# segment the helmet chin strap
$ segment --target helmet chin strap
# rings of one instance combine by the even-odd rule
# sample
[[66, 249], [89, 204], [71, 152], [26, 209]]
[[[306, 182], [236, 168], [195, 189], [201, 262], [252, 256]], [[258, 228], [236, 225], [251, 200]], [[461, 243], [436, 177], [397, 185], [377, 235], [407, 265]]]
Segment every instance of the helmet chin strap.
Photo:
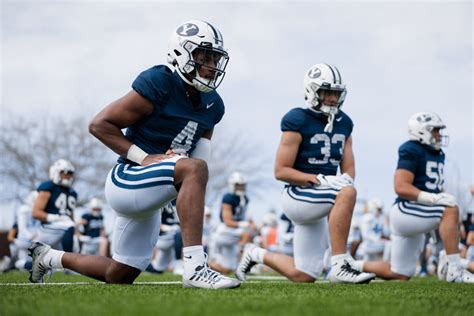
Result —
[[319, 109], [315, 109], [314, 107], [310, 107], [310, 109], [316, 112], [321, 113], [328, 116], [328, 122], [324, 128], [324, 132], [328, 133], [332, 133], [333, 129], [333, 125], [335, 117], [339, 110], [339, 108], [335, 106], [333, 106], [321, 105]]
[[328, 122], [324, 129], [324, 132], [328, 133], [332, 133], [333, 129], [333, 124], [335, 116], [335, 114], [331, 113], [329, 113], [328, 118]]

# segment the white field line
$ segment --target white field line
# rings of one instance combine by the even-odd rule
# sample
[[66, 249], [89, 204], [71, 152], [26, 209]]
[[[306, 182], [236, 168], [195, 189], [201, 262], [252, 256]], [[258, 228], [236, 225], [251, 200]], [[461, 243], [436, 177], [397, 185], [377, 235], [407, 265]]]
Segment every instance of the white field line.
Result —
[[[106, 283], [100, 282], [59, 282], [37, 283], [0, 283], [0, 287], [15, 286], [53, 286], [76, 285], [107, 285]], [[259, 277], [249, 277], [249, 281], [247, 283], [257, 284], [262, 283], [268, 283], [279, 282], [283, 281], [288, 282], [285, 278], [276, 276], [272, 277], [267, 275], [265, 278]], [[148, 282], [134, 282], [133, 285], [178, 285], [183, 283], [180, 281], [152, 281]], [[327, 280], [318, 280], [313, 283], [320, 284], [325, 284], [330, 282]], [[382, 280], [378, 280], [378, 279], [371, 282], [385, 282]]]

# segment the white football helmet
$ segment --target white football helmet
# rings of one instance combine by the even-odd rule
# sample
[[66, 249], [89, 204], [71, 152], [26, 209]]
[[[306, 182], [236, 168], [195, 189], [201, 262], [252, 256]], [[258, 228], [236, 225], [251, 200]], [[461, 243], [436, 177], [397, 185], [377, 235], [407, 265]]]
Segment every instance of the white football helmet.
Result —
[[65, 173], [69, 173], [73, 175], [74, 175], [75, 169], [72, 163], [69, 161], [65, 159], [60, 159], [58, 160], [52, 164], [49, 170], [49, 177], [53, 182], [53, 183], [67, 187], [71, 187], [73, 183], [74, 179], [74, 176], [71, 176], [71, 177], [67, 179], [63, 179], [61, 176], [61, 172]]
[[244, 177], [241, 173], [236, 171], [232, 173], [228, 180], [228, 183], [230, 191], [235, 193], [236, 191], [236, 185], [246, 185], [246, 181]]
[[[187, 83], [193, 86], [198, 90], [204, 92], [209, 92], [217, 88], [223, 80], [229, 57], [225, 48], [222, 35], [220, 31], [208, 22], [197, 20], [191, 20], [180, 25], [173, 33], [169, 41], [168, 58], [168, 62], [175, 67], [181, 78]], [[200, 76], [199, 71], [201, 67], [209, 68], [214, 74], [213, 78], [207, 79]], [[209, 66], [209, 62], [216, 63], [213, 67]], [[198, 56], [198, 52], [203, 54]]]
[[[329, 64], [316, 64], [307, 71], [304, 77], [304, 84], [305, 98], [306, 102], [310, 108], [318, 112], [321, 112], [328, 116], [328, 124], [326, 125], [325, 132], [331, 132], [334, 118], [338, 112], [344, 101], [347, 93], [346, 87], [342, 80], [341, 74], [337, 68]], [[336, 106], [330, 106], [322, 103], [323, 99], [319, 92], [326, 90], [341, 92], [340, 93]]]
[[89, 203], [89, 207], [93, 210], [96, 209], [101, 210], [103, 208], [103, 204], [101, 200], [98, 198], [92, 198]]
[[432, 134], [433, 129], [438, 128], [440, 129], [440, 132], [447, 127], [442, 121], [440, 117], [436, 114], [431, 112], [420, 112], [415, 114], [409, 119], [408, 124], [408, 131], [410, 139], [411, 140], [419, 141], [421, 143], [429, 146], [436, 150], [440, 150], [442, 146], [447, 146], [449, 138], [447, 134], [441, 134], [441, 137], [439, 141], [434, 138]]
[[376, 214], [379, 212], [382, 213], [384, 205], [383, 201], [379, 198], [373, 198], [367, 201], [367, 209], [369, 213]]

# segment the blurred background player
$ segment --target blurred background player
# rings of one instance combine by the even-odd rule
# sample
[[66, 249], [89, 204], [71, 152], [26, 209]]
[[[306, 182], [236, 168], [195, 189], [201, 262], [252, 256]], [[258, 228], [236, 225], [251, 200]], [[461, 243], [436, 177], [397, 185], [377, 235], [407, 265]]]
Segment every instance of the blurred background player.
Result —
[[210, 265], [214, 270], [227, 274], [233, 272], [237, 267], [239, 260], [242, 245], [252, 241], [253, 235], [256, 231], [256, 227], [252, 220], [247, 220], [247, 206], [249, 202], [249, 198], [246, 194], [246, 181], [243, 175], [239, 172], [233, 172], [228, 180], [229, 192], [224, 195], [222, 201], [220, 216], [221, 223], [219, 224], [213, 237], [213, 244], [215, 248], [213, 252], [214, 260]]
[[102, 212], [103, 206], [103, 202], [97, 198], [90, 199], [89, 206], [90, 212], [85, 213], [78, 222], [79, 230], [79, 240], [81, 243], [81, 254], [95, 255], [108, 256], [108, 240], [105, 232], [104, 223], [104, 218]]
[[277, 231], [277, 238], [278, 248], [277, 252], [282, 253], [289, 256], [293, 256], [293, 249], [294, 229], [294, 225], [292, 221], [288, 217], [285, 213], [282, 213], [279, 218], [278, 222]]
[[38, 195], [33, 206], [32, 217], [42, 222], [38, 232], [37, 241], [51, 245], [52, 249], [57, 249], [72, 252], [74, 246], [75, 224], [73, 217], [73, 212], [76, 207], [77, 193], [72, 187], [74, 180], [74, 175], [75, 169], [72, 163], [65, 159], [59, 159], [50, 166], [49, 173], [50, 180], [40, 184], [37, 190]]
[[[356, 191], [352, 184], [356, 173], [352, 148], [352, 120], [340, 108], [344, 101], [347, 92], [340, 73], [336, 67], [328, 64], [315, 64], [304, 74], [304, 91], [308, 108], [293, 108], [283, 118], [281, 124], [282, 135], [276, 157], [275, 168], [275, 179], [286, 182], [282, 197], [283, 212], [295, 223], [294, 240], [294, 258], [282, 254], [272, 253], [248, 243], [235, 275], [242, 281], [255, 263], [263, 263], [295, 282], [312, 282], [320, 276], [323, 268], [323, 259], [328, 246], [328, 225], [332, 252], [330, 282], [359, 283], [369, 283], [376, 275], [360, 272], [352, 267], [353, 258], [345, 252], [352, 214], [356, 200]], [[339, 167], [342, 175], [337, 175]]]
[[151, 272], [162, 273], [171, 268], [175, 274], [182, 275], [183, 266], [182, 265], [182, 244], [180, 226], [175, 205], [175, 201], [171, 202], [162, 209], [162, 214], [159, 238], [154, 249], [155, 253], [151, 263], [154, 271]]
[[391, 230], [391, 262], [380, 261], [376, 262], [357, 262], [358, 267], [365, 271], [372, 272], [385, 279], [409, 280], [415, 273], [417, 261], [424, 243], [425, 234], [439, 227], [440, 234], [446, 253], [446, 270], [442, 278], [449, 282], [455, 282], [474, 283], [474, 276], [462, 265], [458, 246], [459, 240], [459, 212], [456, 199], [450, 194], [443, 192], [445, 155], [441, 147], [446, 145], [443, 131], [446, 126], [437, 114], [429, 112], [421, 112], [413, 115], [408, 122], [409, 141], [402, 144], [399, 148], [399, 157], [394, 182], [395, 191], [398, 196], [391, 210], [390, 216]]
[[367, 212], [362, 217], [360, 225], [362, 239], [361, 250], [363, 254], [363, 260], [371, 261], [380, 260], [389, 260], [389, 253], [390, 253], [388, 236], [384, 236], [384, 229], [383, 229], [385, 220], [383, 212], [383, 201], [379, 198], [372, 198], [367, 203]]

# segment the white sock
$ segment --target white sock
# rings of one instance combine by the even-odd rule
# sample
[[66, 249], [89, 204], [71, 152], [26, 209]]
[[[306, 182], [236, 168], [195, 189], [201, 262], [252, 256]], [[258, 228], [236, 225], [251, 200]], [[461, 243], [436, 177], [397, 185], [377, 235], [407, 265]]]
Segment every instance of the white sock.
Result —
[[53, 249], [50, 249], [45, 255], [43, 258], [43, 264], [45, 264], [48, 268], [61, 269], [63, 268], [62, 262], [62, 257], [65, 253], [66, 252]]
[[257, 262], [258, 263], [263, 263], [264, 257], [265, 253], [266, 255], [267, 250], [259, 247], [255, 247], [250, 251], [250, 255], [253, 261]]
[[356, 260], [352, 262], [351, 265], [353, 268], [361, 272], [363, 272], [363, 267], [364, 261], [362, 260]]
[[199, 266], [203, 265], [204, 261], [205, 261], [204, 250], [202, 245], [197, 245], [195, 246], [184, 247], [183, 250], [183, 262], [184, 270], [185, 274], [190, 274], [194, 273], [196, 267]]
[[352, 264], [353, 260], [354, 261], [347, 253], [343, 253], [345, 254], [333, 255], [331, 258], [331, 265], [333, 266], [337, 264], [340, 266], [342, 266], [343, 262], [343, 260], [346, 260]]
[[452, 254], [445, 256], [447, 257], [448, 265], [455, 266], [459, 266], [460, 264], [460, 254], [458, 253], [454, 254]]

